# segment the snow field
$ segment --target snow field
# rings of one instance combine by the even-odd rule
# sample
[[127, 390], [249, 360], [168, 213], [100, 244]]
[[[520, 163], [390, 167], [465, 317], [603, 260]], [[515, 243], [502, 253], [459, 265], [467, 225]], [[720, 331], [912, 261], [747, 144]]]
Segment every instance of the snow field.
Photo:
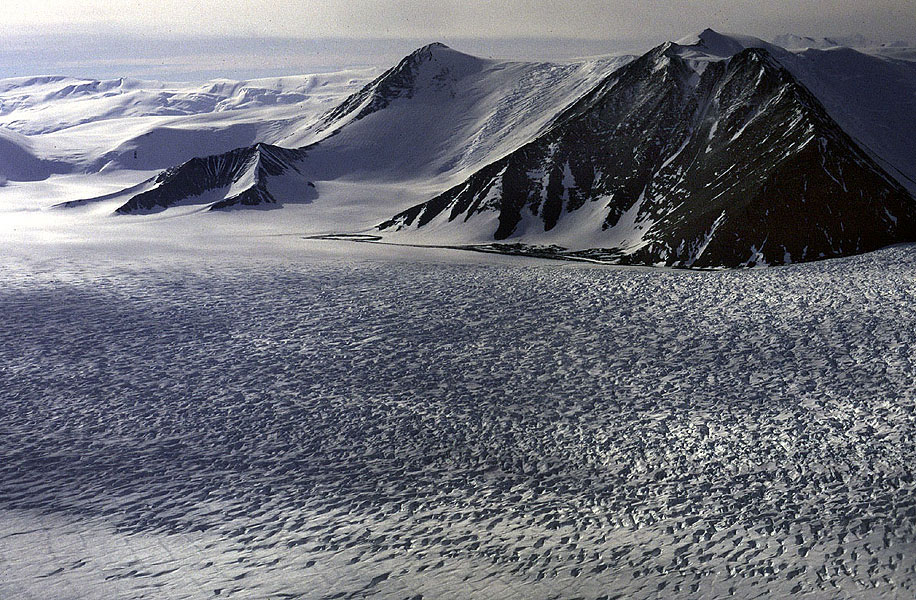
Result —
[[916, 493], [913, 475], [916, 414], [913, 246], [901, 246], [854, 258], [779, 268], [712, 273], [557, 265], [486, 258], [488, 265], [393, 261], [362, 256], [363, 244], [343, 244], [338, 257], [295, 261], [217, 257], [161, 263], [23, 259], [0, 266], [0, 379], [0, 597], [159, 598], [405, 598], [695, 598], [699, 597], [910, 598], [916, 593]]

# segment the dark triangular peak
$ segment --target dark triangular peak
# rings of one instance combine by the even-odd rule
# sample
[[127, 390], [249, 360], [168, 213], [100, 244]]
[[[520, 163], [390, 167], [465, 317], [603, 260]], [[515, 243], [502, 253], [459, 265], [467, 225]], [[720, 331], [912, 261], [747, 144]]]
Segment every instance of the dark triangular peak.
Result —
[[672, 78], [687, 79], [692, 71], [683, 61], [678, 60], [672, 63], [670, 57], [677, 58], [675, 43], [666, 42], [610, 74], [601, 82], [571, 105], [554, 119], [551, 129], [557, 130], [589, 114], [591, 110], [604, 101], [618, 89], [632, 89], [634, 93], [640, 93], [640, 89], [646, 86], [657, 86]]
[[647, 227], [644, 244], [633, 252], [630, 261], [704, 267], [779, 264], [859, 253], [902, 241], [916, 240], [916, 200], [898, 184], [831, 119], [819, 101], [765, 49], [750, 48], [732, 56], [699, 117], [695, 133], [685, 140], [683, 150], [660, 168], [646, 187], [642, 210]]
[[440, 42], [435, 42], [417, 49], [405, 57], [396, 65], [346, 99], [322, 118], [323, 123], [330, 124], [349, 116], [354, 120], [358, 120], [385, 108], [392, 102], [400, 98], [412, 98], [421, 89], [444, 89], [469, 73], [479, 71], [486, 62], [482, 59], [456, 51]]
[[179, 166], [168, 169], [149, 181], [146, 190], [131, 197], [115, 211], [120, 214], [157, 212], [182, 203], [200, 203], [212, 211], [237, 206], [274, 205], [279, 201], [272, 192], [273, 180], [283, 178], [291, 180], [283, 186], [288, 198], [309, 201], [316, 195], [314, 185], [306, 180], [300, 170], [300, 162], [305, 155], [304, 151], [287, 149], [260, 143], [250, 147], [241, 148], [219, 155], [192, 159]]
[[[419, 228], [435, 220], [437, 227], [489, 226], [496, 241], [512, 238], [547, 243], [558, 237], [584, 248], [605, 248], [622, 262], [701, 267], [776, 264], [861, 252], [899, 241], [916, 240], [916, 202], [835, 124], [818, 101], [765, 48], [742, 49], [729, 59], [700, 61], [682, 56], [684, 47], [668, 42], [614, 73], [560, 116], [542, 136], [427, 203], [401, 213], [379, 227], [387, 231]], [[496, 219], [471, 219], [476, 214], [495, 212]]]

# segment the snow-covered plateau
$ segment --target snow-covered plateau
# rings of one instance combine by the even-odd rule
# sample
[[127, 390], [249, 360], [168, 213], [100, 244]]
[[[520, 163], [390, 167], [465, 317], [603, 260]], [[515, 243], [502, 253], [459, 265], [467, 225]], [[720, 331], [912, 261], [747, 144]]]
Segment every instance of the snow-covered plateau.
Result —
[[195, 85], [40, 77], [0, 81], [0, 599], [530, 599], [780, 598], [912, 600], [916, 595], [916, 260], [915, 148], [916, 55], [903, 46], [840, 48], [834, 39], [780, 37], [784, 46], [706, 31], [642, 54], [549, 64], [475, 58], [435, 43], [419, 49], [390, 69]]

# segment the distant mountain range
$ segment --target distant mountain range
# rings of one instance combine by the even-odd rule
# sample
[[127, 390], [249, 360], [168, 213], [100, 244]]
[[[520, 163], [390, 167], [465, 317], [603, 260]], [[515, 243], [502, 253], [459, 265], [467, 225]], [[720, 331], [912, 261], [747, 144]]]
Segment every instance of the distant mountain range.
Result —
[[[202, 148], [216, 148], [236, 138], [255, 137], [255, 144], [184, 160], [143, 183], [113, 194], [65, 203], [70, 207], [107, 203], [118, 214], [161, 212], [181, 205], [210, 210], [322, 203], [325, 185], [381, 184], [433, 191], [414, 205], [375, 204], [367, 192], [366, 211], [354, 211], [352, 232], [374, 232], [387, 242], [474, 247], [630, 264], [704, 268], [774, 265], [861, 253], [916, 237], [916, 63], [805, 38], [784, 38], [782, 47], [756, 39], [708, 30], [643, 54], [558, 64], [497, 61], [470, 56], [438, 44], [427, 45], [325, 109], [297, 118], [293, 109], [303, 99], [288, 94], [289, 106], [272, 108], [271, 118], [254, 124], [237, 115], [225, 131], [210, 117], [206, 127], [184, 129], [176, 157], [191, 153], [198, 130]], [[148, 167], [161, 159], [183, 124], [170, 130], [151, 129], [104, 163], [124, 169], [135, 159]], [[45, 155], [25, 135], [0, 135], [0, 152], [18, 152], [16, 161], [38, 177], [66, 169], [66, 157]], [[211, 114], [219, 102], [231, 114], [246, 115], [237, 91], [231, 100], [206, 100]], [[261, 115], [271, 94], [257, 93]], [[379, 223], [370, 219], [388, 207], [388, 217]]]

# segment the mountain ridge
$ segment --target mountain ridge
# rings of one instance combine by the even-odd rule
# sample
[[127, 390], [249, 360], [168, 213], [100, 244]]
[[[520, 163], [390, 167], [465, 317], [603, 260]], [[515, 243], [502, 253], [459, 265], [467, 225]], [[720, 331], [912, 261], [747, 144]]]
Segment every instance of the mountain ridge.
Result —
[[[877, 146], [856, 114], [836, 106], [839, 88], [828, 83], [818, 88], [818, 71], [837, 50], [793, 53], [754, 37], [721, 34], [709, 29], [675, 42], [667, 42], [634, 59], [565, 65], [505, 62], [473, 57], [436, 42], [417, 49], [286, 140], [304, 142], [293, 147], [259, 144], [187, 162], [163, 172], [140, 189], [126, 190], [116, 214], [156, 211], [187, 204], [215, 210], [239, 206], [280, 206], [283, 202], [334, 198], [320, 193], [328, 184], [370, 182], [435, 189], [424, 202], [405, 204], [374, 224], [385, 240], [408, 243], [552, 245], [564, 251], [597, 251], [609, 262], [701, 268], [786, 263], [861, 252], [892, 243], [916, 239], [916, 199], [886, 167], [906, 166], [906, 148]], [[873, 59], [863, 56], [859, 72], [866, 72]], [[277, 166], [276, 173], [261, 169], [262, 160]], [[365, 214], [378, 213], [383, 197]], [[874, 98], [863, 98], [856, 106], [868, 106]], [[275, 183], [289, 174], [289, 186]], [[851, 135], [834, 116], [852, 129]]]
[[[317, 196], [314, 184], [303, 176], [297, 164], [302, 159], [302, 152], [261, 143], [249, 148], [242, 148], [223, 154], [193, 159], [177, 167], [167, 170], [139, 185], [125, 191], [130, 197], [115, 209], [116, 214], [147, 214], [159, 212], [180, 204], [197, 204], [208, 211], [255, 206], [278, 207], [285, 202], [312, 202]], [[71, 208], [84, 205], [93, 200], [76, 200], [58, 204], [58, 208]], [[99, 199], [108, 200], [119, 196], [114, 194]], [[184, 203], [175, 202], [175, 197], [187, 199]]]
[[[766, 48], [747, 48], [726, 60], [713, 62], [696, 71], [682, 55], [684, 47], [668, 42], [619, 70], [557, 118], [552, 129], [503, 160], [492, 163], [461, 184], [378, 225], [379, 231], [419, 230], [432, 224], [438, 235], [493, 213], [495, 218], [474, 225], [490, 229], [491, 241], [517, 239], [534, 243], [557, 241], [549, 232], [590, 203], [604, 203], [604, 214], [597, 205], [588, 206], [591, 219], [575, 218], [569, 238], [600, 248], [617, 262], [677, 266], [732, 266], [772, 264], [854, 253], [905, 240], [916, 240], [916, 201], [831, 120], [820, 103]], [[790, 192], [805, 208], [798, 231], [787, 229], [793, 210], [773, 197]], [[828, 196], [860, 207], [849, 225], [826, 218], [840, 203], [828, 203]], [[885, 214], [865, 202], [856, 204], [852, 196], [867, 191], [894, 207]], [[844, 178], [830, 173], [829, 165], [855, 173], [861, 188], [850, 191]], [[729, 146], [754, 131], [759, 141], [740, 152]], [[792, 136], [768, 142], [771, 131], [789, 122]], [[741, 158], [751, 152], [767, 152], [769, 163]], [[718, 171], [740, 173], [742, 178], [723, 182]], [[724, 113], [716, 105], [721, 101], [730, 103]], [[867, 213], [868, 224], [854, 224]], [[843, 237], [847, 225], [857, 231]], [[808, 191], [809, 179], [819, 189]], [[748, 113], [747, 106], [764, 107]], [[473, 233], [468, 239], [485, 241]]]
[[[507, 153], [534, 136], [550, 119], [610, 66], [627, 58], [567, 65], [494, 61], [463, 54], [436, 43], [418, 49], [312, 124], [293, 138], [298, 158], [292, 160], [317, 188], [327, 181], [417, 182], [442, 181], [440, 189], [495, 156]], [[179, 190], [192, 190], [193, 186], [169, 186], [177, 195], [166, 203], [174, 206], [186, 201]], [[186, 162], [188, 172], [197, 172], [196, 162]], [[162, 195], [157, 203], [167, 202]], [[222, 164], [232, 164], [231, 157]]]
[[339, 106], [329, 111], [320, 121], [325, 124], [330, 124], [352, 113], [354, 120], [359, 120], [377, 111], [385, 108], [395, 99], [405, 97], [412, 98], [419, 83], [420, 74], [424, 63], [437, 63], [437, 72], [427, 76], [431, 79], [445, 83], [450, 79], [454, 81], [486, 64], [486, 60], [453, 50], [441, 42], [433, 42], [417, 49], [404, 58], [400, 62], [342, 102]]

